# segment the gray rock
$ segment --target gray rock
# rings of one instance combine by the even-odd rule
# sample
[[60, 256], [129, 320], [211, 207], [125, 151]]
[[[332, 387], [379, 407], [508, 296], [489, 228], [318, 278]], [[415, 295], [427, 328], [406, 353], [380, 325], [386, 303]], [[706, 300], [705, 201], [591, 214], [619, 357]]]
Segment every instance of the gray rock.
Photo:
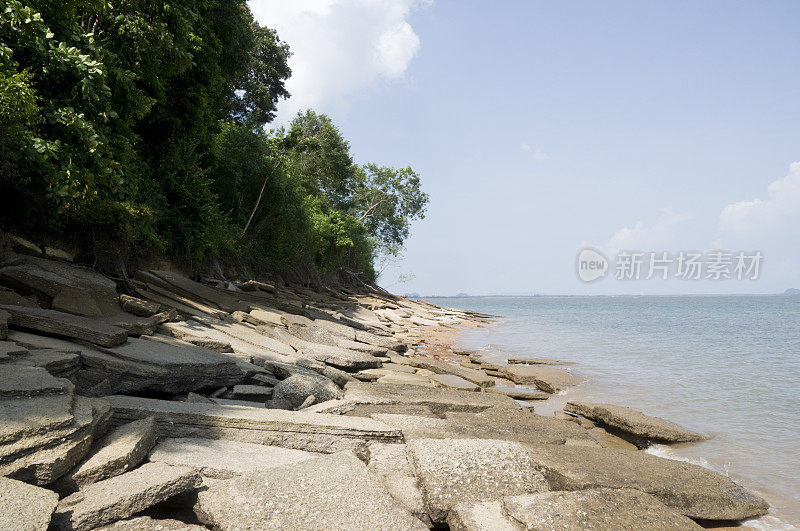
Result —
[[486, 375], [483, 371], [469, 368], [449, 363], [442, 360], [420, 356], [408, 358], [409, 363], [415, 367], [426, 369], [438, 374], [452, 374], [474, 383], [482, 387], [490, 387], [494, 385], [494, 379]]
[[506, 497], [503, 501], [505, 513], [512, 521], [520, 522], [527, 530], [544, 531], [556, 529], [599, 529], [611, 531], [646, 530], [660, 531], [697, 530], [703, 529], [693, 521], [669, 508], [652, 496], [636, 490], [624, 488], [618, 489], [599, 488], [571, 492], [559, 491]]
[[120, 328], [106, 324], [99, 320], [70, 314], [53, 310], [18, 306], [0, 305], [0, 309], [11, 315], [9, 322], [12, 326], [84, 341], [106, 347], [111, 347], [119, 345], [125, 342], [128, 334]]
[[0, 360], [9, 360], [16, 357], [22, 356], [28, 353], [28, 349], [20, 346], [15, 343], [8, 341], [0, 341]]
[[45, 485], [51, 483], [63, 475], [87, 454], [95, 433], [107, 422], [111, 409], [107, 402], [73, 395], [73, 385], [67, 380], [54, 378], [41, 368], [8, 366], [2, 371], [3, 385], [7, 395], [0, 399], [0, 418], [5, 419], [0, 425], [0, 475], [11, 477], [39, 485]]
[[160, 304], [148, 301], [127, 295], [120, 295], [120, 304], [125, 311], [134, 315], [142, 317], [151, 317], [157, 314], [161, 308]]
[[334, 346], [315, 343], [299, 340], [292, 345], [298, 349], [301, 355], [314, 359], [341, 369], [357, 370], [381, 367], [381, 360], [370, 354]]
[[324, 402], [330, 400], [341, 398], [343, 394], [342, 390], [327, 378], [298, 375], [294, 375], [279, 382], [274, 388], [269, 407], [279, 409], [298, 409], [311, 394], [316, 398], [312, 403]]
[[392, 404], [421, 405], [429, 407], [435, 414], [452, 411], [478, 412], [494, 406], [507, 407], [518, 409], [518, 405], [510, 398], [494, 394], [428, 387], [397, 385], [390, 384], [351, 382], [345, 387], [345, 399], [355, 404]]
[[355, 530], [390, 530], [405, 529], [424, 530], [428, 528], [396, 504], [362, 462], [350, 453], [340, 453], [301, 462], [294, 465], [271, 469], [228, 480], [208, 480], [208, 489], [199, 491], [195, 511], [202, 522], [219, 530], [240, 529], [291, 529], [318, 530], [342, 529]]
[[388, 372], [376, 380], [379, 384], [403, 385], [407, 385], [429, 387], [436, 387], [429, 376], [421, 374], [404, 373], [391, 371], [393, 372]]
[[7, 338], [9, 329], [9, 322], [12, 316], [7, 312], [0, 309], [0, 340], [4, 340]]
[[96, 528], [101, 531], [207, 531], [204, 526], [189, 524], [176, 520], [168, 519], [154, 519], [147, 516], [142, 516], [116, 522], [110, 525]]
[[667, 443], [703, 441], [709, 438], [704, 435], [700, 434], [659, 418], [647, 416], [640, 412], [626, 407], [611, 404], [576, 402], [566, 403], [564, 410], [568, 412], [580, 415], [625, 433], [649, 440]]
[[422, 494], [407, 455], [406, 446], [401, 444], [374, 443], [369, 445], [369, 459], [368, 468], [380, 481], [383, 486], [396, 502], [421, 521], [430, 525], [430, 520], [426, 511]]
[[155, 422], [153, 416], [123, 425], [115, 429], [96, 444], [94, 449], [87, 459], [62, 479], [65, 484], [74, 489], [83, 488], [87, 485], [119, 475], [141, 464], [155, 443], [156, 437]]
[[52, 375], [58, 377], [70, 377], [79, 369], [80, 361], [80, 357], [79, 352], [67, 352], [50, 349], [30, 350], [27, 355], [21, 356], [10, 362], [16, 365], [35, 367], [40, 367], [45, 369]]
[[500, 373], [515, 383], [523, 385], [534, 385], [543, 391], [550, 393], [556, 393], [568, 387], [579, 383], [583, 380], [574, 376], [566, 369], [536, 365], [510, 365], [501, 368]]
[[510, 388], [496, 387], [487, 388], [487, 392], [502, 394], [517, 400], [529, 401], [536, 400], [548, 400], [552, 395], [548, 393], [521, 388]]
[[[169, 271], [157, 270], [151, 270], [141, 277], [148, 283], [152, 282], [161, 287], [191, 300], [195, 300], [203, 304], [211, 305], [229, 313], [237, 311], [250, 312], [251, 306], [222, 291], [193, 281], [183, 276]], [[137, 272], [136, 278], [140, 278], [140, 272]]]
[[519, 522], [506, 517], [502, 501], [495, 500], [486, 502], [460, 502], [455, 504], [448, 514], [447, 521], [451, 531], [524, 531], [524, 527]]
[[572, 365], [572, 362], [568, 362], [539, 357], [527, 358], [521, 358], [508, 358], [507, 362], [510, 366], [512, 364], [535, 365]]
[[198, 487], [201, 482], [199, 474], [193, 468], [183, 467], [174, 467], [158, 463], [148, 463], [130, 472], [89, 485], [84, 489], [65, 498], [59, 503], [52, 522], [57, 528], [80, 531], [92, 529], [128, 517], [174, 496]]
[[226, 386], [239, 383], [245, 376], [232, 358], [210, 350], [168, 340], [131, 339], [125, 344], [112, 349], [84, 350], [80, 352], [86, 378], [92, 375], [95, 379], [105, 383], [93, 392], [99, 394], [153, 391], [179, 394], [207, 387]]
[[326, 453], [356, 448], [365, 443], [378, 441], [397, 442], [403, 440], [400, 432], [382, 423], [369, 419], [326, 414], [297, 412], [251, 407], [244, 407], [159, 400], [122, 396], [107, 397], [113, 408], [115, 421], [122, 422], [146, 417], [152, 415], [156, 417], [159, 436], [178, 438], [189, 437], [218, 438]]
[[459, 376], [451, 374], [438, 374], [431, 377], [430, 380], [441, 387], [465, 390], [468, 391], [479, 391], [480, 387], [474, 383], [470, 382]]
[[391, 337], [388, 337], [384, 335], [378, 335], [367, 331], [359, 330], [355, 330], [355, 340], [364, 343], [394, 351], [399, 352], [405, 351], [407, 347], [404, 343]]
[[495, 500], [506, 496], [545, 491], [549, 489], [547, 483], [523, 445], [505, 441], [469, 439], [418, 439], [408, 443], [408, 451], [418, 479], [429, 515], [434, 522], [444, 522], [455, 504], [461, 502], [479, 502]]
[[56, 493], [46, 489], [8, 478], [0, 477], [0, 529], [8, 531], [44, 531], [48, 529], [52, 515], [56, 508], [59, 498]]
[[265, 404], [273, 394], [273, 388], [260, 385], [247, 385], [241, 384], [233, 387], [233, 389], [227, 397], [235, 400], [250, 401]]
[[203, 476], [224, 479], [257, 471], [293, 464], [319, 456], [319, 454], [298, 450], [279, 447], [225, 440], [217, 440], [197, 438], [168, 438], [158, 444], [149, 456], [149, 461], [171, 465], [197, 468]]
[[181, 340], [196, 346], [222, 353], [231, 353], [235, 351], [229, 342], [202, 337], [188, 336], [181, 337]]
[[631, 488], [653, 495], [666, 505], [692, 519], [723, 520], [741, 520], [766, 514], [769, 506], [764, 500], [741, 487], [728, 478], [705, 468], [685, 462], [659, 458], [643, 452], [600, 448], [547, 445], [529, 447], [530, 454], [542, 470], [552, 490], [579, 490], [596, 487]]

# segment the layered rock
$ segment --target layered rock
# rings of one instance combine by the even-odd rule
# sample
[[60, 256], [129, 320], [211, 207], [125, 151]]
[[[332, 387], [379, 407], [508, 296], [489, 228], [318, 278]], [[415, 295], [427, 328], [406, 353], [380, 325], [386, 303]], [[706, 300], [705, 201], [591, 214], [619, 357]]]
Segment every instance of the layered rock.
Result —
[[402, 437], [400, 432], [380, 422], [371, 419], [311, 413], [295, 412], [271, 409], [169, 401], [120, 396], [112, 396], [107, 398], [114, 408], [114, 420], [122, 422], [152, 416], [156, 418], [159, 436], [177, 438], [188, 437], [219, 438], [326, 453], [356, 448], [366, 443], [378, 441], [399, 442]]
[[81, 491], [64, 498], [58, 505], [52, 523], [59, 529], [80, 531], [93, 529], [112, 522], [126, 518], [181, 493], [189, 491], [199, 486], [201, 482], [199, 475], [194, 469], [186, 467], [174, 467], [158, 463], [147, 463], [139, 468], [127, 473], [89, 485]]
[[42, 531], [47, 530], [59, 499], [56, 493], [46, 489], [8, 478], [0, 477], [0, 529], [11, 531], [22, 530]]
[[694, 442], [708, 439], [708, 437], [675, 424], [656, 417], [651, 417], [630, 408], [611, 404], [576, 402], [566, 403], [564, 410], [571, 413], [577, 414], [603, 424], [611, 428], [633, 436], [649, 440], [667, 443], [688, 442]]
[[500, 372], [503, 376], [517, 384], [526, 385], [534, 385], [543, 391], [550, 393], [556, 393], [568, 387], [580, 383], [582, 379], [574, 376], [566, 369], [536, 365], [511, 365], [502, 367]]
[[106, 347], [112, 347], [123, 344], [127, 338], [127, 333], [121, 328], [107, 324], [96, 318], [89, 318], [53, 310], [19, 306], [0, 305], [0, 309], [10, 315], [9, 324], [12, 326], [67, 338], [80, 340]]

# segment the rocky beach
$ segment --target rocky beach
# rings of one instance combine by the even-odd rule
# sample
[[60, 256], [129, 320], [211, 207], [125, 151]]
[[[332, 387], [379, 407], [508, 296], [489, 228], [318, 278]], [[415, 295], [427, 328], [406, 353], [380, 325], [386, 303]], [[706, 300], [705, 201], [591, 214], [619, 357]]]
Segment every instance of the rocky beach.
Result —
[[454, 346], [453, 339], [460, 329], [491, 325], [492, 316], [395, 296], [370, 285], [357, 289], [226, 278], [189, 278], [168, 267], [138, 270], [131, 279], [115, 280], [73, 263], [59, 252], [27, 253], [17, 245], [0, 253], [0, 529], [236, 530], [241, 529], [424, 529], [489, 530], [512, 529], [694, 529], [732, 525], [767, 513], [768, 503], [725, 476], [693, 464], [654, 456], [642, 451], [652, 444], [701, 444], [708, 436], [619, 405], [571, 401], [553, 416], [536, 414], [538, 403], [580, 382], [565, 361], [516, 356], [500, 364]]

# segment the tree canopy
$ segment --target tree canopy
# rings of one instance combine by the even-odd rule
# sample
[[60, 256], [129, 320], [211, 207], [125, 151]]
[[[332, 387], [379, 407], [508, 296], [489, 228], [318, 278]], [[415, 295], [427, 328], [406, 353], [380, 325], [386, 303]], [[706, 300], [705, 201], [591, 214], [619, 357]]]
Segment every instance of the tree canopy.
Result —
[[306, 271], [335, 275], [345, 270], [374, 281], [373, 261], [378, 253], [396, 253], [408, 235], [410, 221], [423, 217], [427, 197], [414, 170], [355, 164], [348, 143], [328, 117], [310, 110], [299, 114], [287, 129], [267, 130], [280, 100], [289, 97], [285, 82], [291, 74], [289, 46], [272, 29], [258, 25], [244, 0], [179, 0], [168, 3], [139, 0], [50, 2], [42, 0], [6, 0], [0, 16], [0, 225], [34, 238], [66, 240], [96, 260], [99, 249], [110, 249], [127, 258], [157, 253], [201, 267], [210, 260], [237, 261], [262, 272]]

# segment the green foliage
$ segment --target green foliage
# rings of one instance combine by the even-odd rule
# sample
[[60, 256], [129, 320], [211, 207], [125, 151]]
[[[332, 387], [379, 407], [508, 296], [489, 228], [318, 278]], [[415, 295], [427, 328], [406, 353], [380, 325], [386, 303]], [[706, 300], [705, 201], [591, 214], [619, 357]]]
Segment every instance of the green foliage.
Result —
[[71, 234], [90, 253], [100, 240], [116, 241], [135, 253], [161, 252], [196, 264], [212, 257], [237, 256], [265, 271], [311, 269], [334, 275], [346, 270], [373, 281], [376, 252], [396, 252], [408, 234], [410, 221], [422, 217], [427, 196], [419, 190], [419, 177], [409, 168], [398, 170], [370, 165], [360, 169], [353, 161], [349, 144], [327, 116], [308, 111], [297, 116], [288, 130], [266, 131], [263, 127], [273, 119], [278, 101], [289, 96], [284, 84], [289, 75], [289, 48], [274, 31], [256, 24], [245, 0], [178, 0], [168, 3], [145, 0], [68, 0], [56, 3], [43, 0], [6, 0], [0, 14], [0, 224], [29, 235], [55, 237]]

